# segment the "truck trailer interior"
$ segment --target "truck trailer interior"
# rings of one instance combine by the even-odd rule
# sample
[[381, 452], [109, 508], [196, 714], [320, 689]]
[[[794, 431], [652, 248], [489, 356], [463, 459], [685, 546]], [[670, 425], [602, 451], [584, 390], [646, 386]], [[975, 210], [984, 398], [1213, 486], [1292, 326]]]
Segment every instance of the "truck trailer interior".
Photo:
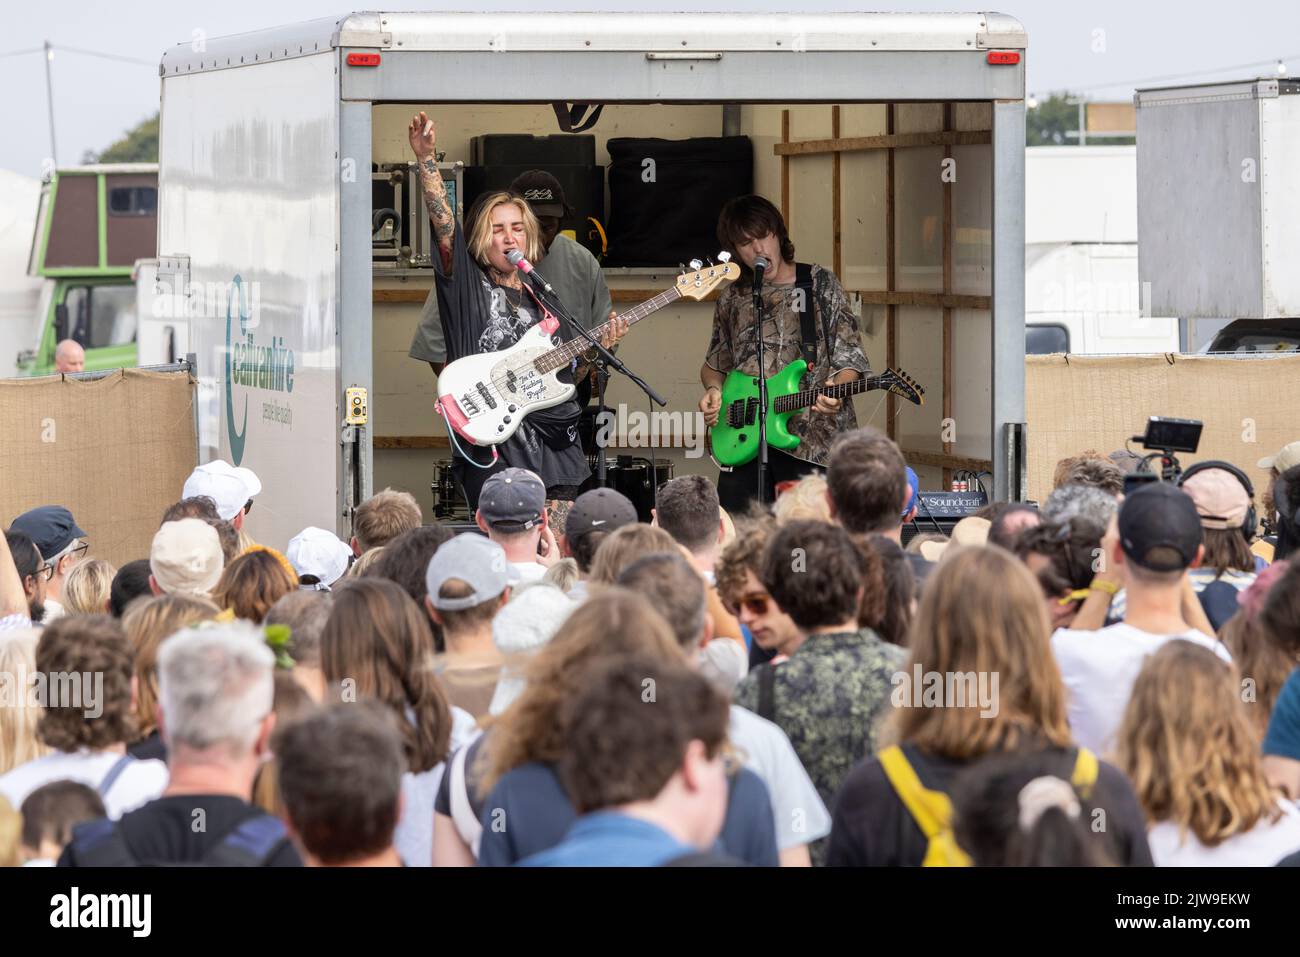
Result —
[[[992, 494], [992, 105], [987, 102], [942, 102], [744, 103], [607, 103], [587, 134], [595, 139], [596, 165], [607, 166], [611, 138], [747, 137], [752, 149], [752, 189], [780, 206], [801, 260], [824, 264], [839, 276], [859, 321], [863, 346], [873, 371], [900, 368], [927, 389], [922, 407], [876, 391], [855, 398], [858, 422], [884, 430], [898, 441], [925, 488], [949, 488], [953, 473], [976, 472]], [[403, 253], [381, 248], [373, 262], [373, 486], [406, 488], [445, 518], [452, 513], [445, 489], [431, 490], [451, 453], [444, 424], [433, 411], [435, 377], [430, 366], [408, 355], [434, 275], [422, 237], [416, 237]], [[707, 302], [680, 301], [636, 325], [621, 345], [619, 357], [669, 399], [652, 449], [648, 438], [615, 427], [609, 461], [620, 455], [669, 465], [659, 474], [717, 474], [692, 417], [702, 391], [698, 374], [710, 337], [714, 294]], [[385, 103], [372, 106], [372, 164], [377, 176], [413, 161], [405, 130], [412, 115], [421, 109], [435, 120], [442, 163], [472, 165], [472, 138], [493, 134], [553, 135], [561, 132], [551, 103]], [[662, 266], [604, 265], [615, 309], [625, 309], [667, 288], [680, 272], [675, 263], [717, 256], [716, 242]], [[610, 379], [605, 406], [650, 414], [648, 399], [633, 383], [616, 374]], [[605, 228], [619, 214], [607, 184], [596, 216]], [[583, 240], [599, 255], [604, 230], [587, 223]], [[647, 471], [636, 462], [617, 481], [644, 481]], [[415, 214], [427, 219], [416, 196]]]

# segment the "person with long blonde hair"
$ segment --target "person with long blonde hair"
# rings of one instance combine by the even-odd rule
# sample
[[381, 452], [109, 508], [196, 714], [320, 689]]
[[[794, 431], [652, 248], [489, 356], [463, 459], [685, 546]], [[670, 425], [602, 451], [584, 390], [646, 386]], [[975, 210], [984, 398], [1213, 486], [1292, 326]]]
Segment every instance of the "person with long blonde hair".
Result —
[[[539, 222], [523, 195], [507, 191], [483, 192], [466, 214], [464, 226], [458, 223], [436, 160], [436, 128], [433, 120], [422, 111], [413, 117], [407, 129], [437, 249], [434, 259], [437, 300], [449, 363], [466, 356], [509, 349], [538, 323], [555, 346], [579, 334], [564, 327], [535, 294], [506, 256], [517, 251], [533, 264], [541, 261], [544, 245]], [[453, 473], [465, 493], [471, 511], [475, 511], [484, 479], [498, 467], [523, 467], [541, 476], [549, 498], [571, 499], [591, 473], [577, 433], [579, 405], [572, 399], [555, 406], [531, 412], [511, 437], [489, 451], [460, 443], [453, 444]], [[616, 320], [600, 333], [604, 345], [611, 348], [626, 330], [627, 322]], [[574, 372], [574, 382], [581, 381], [589, 367], [580, 364]], [[583, 304], [573, 302], [567, 308], [577, 309]]]
[[25, 680], [36, 673], [35, 652], [40, 631], [34, 627], [0, 631], [0, 675], [11, 676], [13, 700], [5, 707], [0, 707], [0, 776], [18, 766], [48, 753], [50, 749], [37, 735], [37, 728], [43, 710], [28, 692], [30, 685]]
[[[588, 682], [594, 668], [611, 659], [642, 655], [673, 665], [685, 664], [686, 654], [669, 625], [644, 596], [613, 586], [587, 599], [569, 617], [560, 631], [524, 668], [525, 689], [486, 732], [473, 771], [477, 792], [486, 796], [478, 864], [492, 866], [510, 865], [558, 844], [578, 816], [559, 779], [557, 767], [568, 751], [567, 729], [562, 718], [565, 705], [575, 699]], [[727, 854], [749, 863], [775, 867], [779, 862], [771, 805], [766, 787], [754, 772], [743, 768], [730, 778], [730, 797], [720, 843]], [[672, 708], [673, 702], [656, 697], [652, 674], [642, 681], [642, 699], [649, 706]], [[506, 827], [487, 826], [498, 819], [509, 823]]]
[[1300, 847], [1300, 810], [1269, 783], [1264, 770], [1259, 738], [1247, 715], [1235, 669], [1204, 647], [1175, 639], [1147, 658], [1135, 684], [1120, 728], [1117, 761], [1131, 780], [1150, 824], [1149, 841], [1156, 866], [1271, 866]]
[[893, 678], [892, 709], [881, 732], [882, 743], [894, 742], [852, 769], [835, 800], [827, 863], [834, 865], [913, 865], [966, 862], [951, 833], [951, 789], [958, 773], [988, 755], [1019, 751], [1054, 754], [1061, 776], [1107, 811], [1106, 848], [1112, 860], [1133, 865], [1151, 864], [1141, 814], [1123, 774], [1088, 751], [1074, 746], [1066, 717], [1066, 693], [1051, 653], [1048, 618], [1035, 576], [1010, 553], [994, 545], [951, 548], [927, 582], [909, 637], [910, 659]]

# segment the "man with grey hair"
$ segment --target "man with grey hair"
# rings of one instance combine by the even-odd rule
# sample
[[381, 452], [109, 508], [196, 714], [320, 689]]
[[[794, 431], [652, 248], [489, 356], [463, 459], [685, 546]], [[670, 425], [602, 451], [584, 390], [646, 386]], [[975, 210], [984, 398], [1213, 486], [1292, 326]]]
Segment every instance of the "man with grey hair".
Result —
[[1068, 484], [1057, 488], [1050, 493], [1041, 510], [1044, 521], [1056, 524], [1065, 524], [1075, 517], [1081, 517], [1101, 528], [1106, 528], [1119, 507], [1118, 498], [1097, 487], [1077, 484]]
[[198, 864], [221, 866], [302, 866], [282, 822], [249, 803], [254, 777], [266, 754], [275, 719], [272, 709], [274, 656], [255, 627], [244, 622], [185, 629], [161, 644], [158, 656], [160, 699], [158, 724], [169, 755], [170, 780], [161, 797], [122, 817], [119, 822], [97, 821], [79, 825], [60, 859], [59, 866], [119, 866]]

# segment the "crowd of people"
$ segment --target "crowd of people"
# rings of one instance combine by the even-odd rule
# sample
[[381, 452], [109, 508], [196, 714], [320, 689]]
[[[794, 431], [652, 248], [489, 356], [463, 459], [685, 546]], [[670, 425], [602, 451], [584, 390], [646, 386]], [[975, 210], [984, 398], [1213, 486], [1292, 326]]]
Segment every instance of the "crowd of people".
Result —
[[866, 427], [839, 436], [824, 470], [779, 483], [776, 502], [729, 515], [712, 480], [692, 474], [665, 483], [647, 524], [619, 491], [598, 488], [558, 503], [536, 473], [512, 466], [485, 478], [471, 532], [426, 523], [412, 495], [385, 488], [357, 509], [351, 541], [309, 526], [279, 549], [252, 541], [245, 518], [262, 486], [253, 472], [218, 461], [198, 467], [163, 515], [147, 557], [116, 567], [93, 555], [94, 539], [62, 505], [40, 506], [12, 520], [0, 560], [0, 864], [328, 866], [1272, 865], [1300, 861], [1300, 564], [1300, 441], [1259, 464], [1271, 474], [1258, 504], [1248, 477], [1230, 462], [1199, 462], [1174, 481], [1124, 487], [1133, 462], [1089, 451], [1061, 462], [1042, 506], [993, 503], [942, 537], [914, 530], [919, 484], [892, 440]]

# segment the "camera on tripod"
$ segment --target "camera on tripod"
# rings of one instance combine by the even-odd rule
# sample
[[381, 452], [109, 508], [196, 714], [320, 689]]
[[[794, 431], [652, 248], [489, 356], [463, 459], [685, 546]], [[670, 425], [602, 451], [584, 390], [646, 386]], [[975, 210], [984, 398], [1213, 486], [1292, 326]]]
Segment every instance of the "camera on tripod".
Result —
[[[1136, 471], [1125, 476], [1124, 487], [1125, 495], [1144, 484], [1155, 481], [1176, 482], [1181, 474], [1182, 468], [1176, 456], [1178, 452], [1193, 453], [1197, 451], [1203, 427], [1203, 421], [1156, 416], [1150, 416], [1144, 435], [1132, 437], [1130, 441], [1139, 442], [1150, 453], [1143, 457]], [[1153, 471], [1152, 463], [1157, 457], [1160, 461], [1160, 472]]]

